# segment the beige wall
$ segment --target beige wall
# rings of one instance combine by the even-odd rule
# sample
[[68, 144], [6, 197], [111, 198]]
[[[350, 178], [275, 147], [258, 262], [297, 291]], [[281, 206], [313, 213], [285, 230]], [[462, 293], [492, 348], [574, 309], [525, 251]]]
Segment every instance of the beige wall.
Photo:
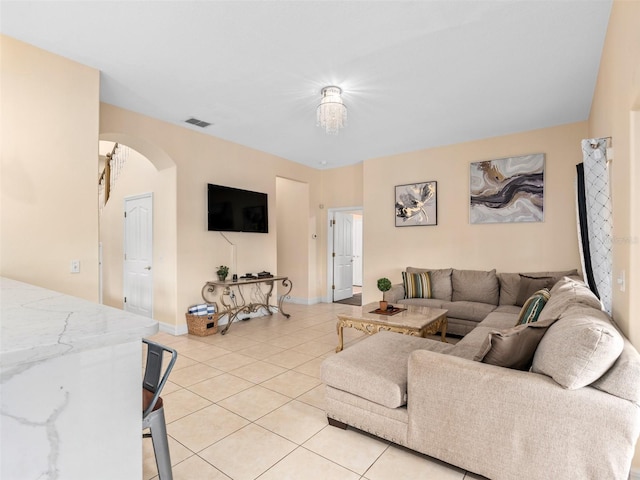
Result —
[[[114, 139], [119, 136], [134, 136], [163, 152], [176, 164], [177, 186], [177, 257], [177, 307], [175, 325], [184, 326], [184, 312], [187, 306], [200, 301], [202, 287], [207, 280], [214, 279], [216, 266], [223, 264], [233, 266], [233, 249], [219, 233], [207, 231], [207, 217], [206, 204], [207, 182], [268, 193], [269, 197], [269, 234], [227, 233], [227, 237], [236, 247], [238, 273], [268, 271], [277, 272], [276, 177], [282, 177], [309, 184], [309, 205], [319, 205], [321, 196], [320, 171], [246, 147], [219, 139], [187, 128], [170, 124], [102, 103], [100, 115], [100, 129]], [[312, 211], [304, 218], [292, 219], [294, 227], [307, 230], [317, 226], [316, 212]], [[323, 285], [315, 284], [308, 287], [309, 295], [317, 295]], [[312, 264], [309, 271], [310, 278], [317, 278], [317, 266]], [[299, 296], [294, 284], [293, 296]], [[307, 242], [312, 243], [311, 237], [307, 235]], [[309, 225], [311, 219], [315, 225]]]
[[[632, 118], [640, 109], [640, 2], [615, 1], [612, 9], [589, 121], [589, 137], [611, 136], [615, 157], [611, 165], [614, 226], [614, 263], [613, 316], [637, 348], [640, 347], [640, 297], [637, 293], [640, 286], [640, 239], [637, 220], [640, 215], [638, 165], [640, 159], [637, 149], [632, 150], [632, 143], [634, 139]], [[625, 292], [620, 291], [615, 281], [624, 269], [627, 283]]]
[[[99, 72], [5, 36], [0, 36], [1, 67], [0, 118], [2, 135], [1, 226], [2, 233], [0, 271], [2, 275], [94, 301], [98, 300], [98, 243], [97, 180], [99, 99]], [[70, 274], [70, 261], [78, 259], [81, 263], [81, 273]]]
[[307, 304], [313, 300], [310, 288], [310, 245], [309, 238], [314, 234], [310, 230], [311, 226], [305, 223], [309, 215], [309, 188], [308, 184], [279, 177], [276, 180], [276, 196], [277, 211], [276, 215], [277, 235], [277, 273], [286, 274], [292, 282], [295, 288], [291, 295], [293, 302]]
[[[640, 253], [640, 27], [640, 1], [618, 1], [613, 2], [589, 123], [589, 137], [611, 137], [615, 154], [611, 166], [614, 228], [613, 317], [636, 347], [640, 348]], [[626, 286], [624, 293], [619, 288], [615, 279], [625, 270]], [[634, 469], [640, 470], [640, 445], [638, 445], [633, 462]]]
[[[408, 266], [432, 268], [495, 269], [504, 272], [559, 270], [580, 267], [577, 243], [574, 191], [575, 165], [581, 161], [580, 141], [587, 133], [586, 122], [567, 125], [370, 160], [364, 162], [364, 253], [365, 257], [363, 295], [364, 301], [375, 301], [379, 296], [375, 281], [384, 275], [396, 283], [401, 282], [401, 271]], [[469, 171], [471, 162], [509, 157], [542, 152], [546, 157], [544, 222], [534, 223], [469, 225]], [[395, 228], [394, 219], [394, 185], [437, 180], [437, 226]]]
[[[328, 288], [329, 284], [327, 254], [329, 229], [328, 224], [328, 210], [334, 208], [363, 207], [363, 162], [354, 165], [322, 171], [321, 182], [322, 198], [320, 203], [313, 206], [317, 215], [320, 220], [318, 234], [318, 268], [316, 282], [322, 286], [321, 295], [325, 301], [332, 301]], [[366, 222], [367, 217], [365, 213], [363, 222]], [[362, 241], [366, 243], [366, 238]]]
[[[123, 279], [124, 199], [131, 196], [149, 193], [153, 193], [153, 313], [156, 320], [169, 324], [175, 324], [177, 295], [176, 276], [176, 170], [175, 166], [158, 170], [149, 160], [134, 149], [129, 149], [128, 157], [100, 217], [100, 240], [102, 244], [103, 290], [103, 304], [123, 309]], [[109, 152], [113, 144], [109, 142]]]

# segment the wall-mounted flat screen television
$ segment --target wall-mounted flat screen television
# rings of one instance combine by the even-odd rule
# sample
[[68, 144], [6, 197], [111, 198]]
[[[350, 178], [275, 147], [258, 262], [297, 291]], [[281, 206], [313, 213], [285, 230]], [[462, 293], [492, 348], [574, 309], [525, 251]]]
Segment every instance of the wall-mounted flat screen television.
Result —
[[218, 185], [208, 184], [208, 231], [215, 231], [268, 233], [268, 194]]

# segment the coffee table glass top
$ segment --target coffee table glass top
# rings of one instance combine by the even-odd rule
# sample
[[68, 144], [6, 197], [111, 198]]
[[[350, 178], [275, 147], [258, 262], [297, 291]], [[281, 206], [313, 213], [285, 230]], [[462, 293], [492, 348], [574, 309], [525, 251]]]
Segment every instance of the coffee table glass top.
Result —
[[360, 321], [364, 320], [391, 325], [396, 325], [400, 327], [420, 328], [446, 314], [447, 310], [415, 305], [393, 305], [407, 309], [393, 315], [386, 315], [373, 313], [369, 313], [379, 308], [379, 302], [373, 302], [365, 305], [351, 313], [339, 313], [338, 318], [351, 319], [355, 321]]

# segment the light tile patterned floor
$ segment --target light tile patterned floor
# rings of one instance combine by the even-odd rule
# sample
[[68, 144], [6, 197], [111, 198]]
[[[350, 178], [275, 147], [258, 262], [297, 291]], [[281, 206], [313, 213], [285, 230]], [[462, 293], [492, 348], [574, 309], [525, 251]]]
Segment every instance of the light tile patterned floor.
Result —
[[[279, 480], [284, 479], [307, 480], [403, 480], [469, 480], [482, 478], [354, 429], [342, 430], [328, 426], [323, 408], [324, 388], [319, 378], [321, 360], [333, 354], [337, 343], [335, 314], [359, 308], [337, 304], [323, 304], [308, 306], [287, 304], [286, 311], [292, 315], [289, 320], [278, 314], [235, 323], [225, 336], [218, 334], [209, 337], [179, 336], [159, 333], [151, 339], [177, 349], [179, 358], [163, 393], [174, 479], [213, 480]], [[144, 459], [144, 479], [158, 479], [151, 439], [143, 439]], [[366, 336], [352, 329], [344, 329], [345, 348]]]

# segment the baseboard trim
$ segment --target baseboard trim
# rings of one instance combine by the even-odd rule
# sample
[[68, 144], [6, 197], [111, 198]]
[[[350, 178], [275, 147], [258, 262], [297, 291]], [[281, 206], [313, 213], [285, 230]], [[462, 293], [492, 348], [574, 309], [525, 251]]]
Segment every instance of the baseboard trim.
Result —
[[188, 329], [186, 324], [180, 325], [173, 325], [162, 322], [158, 322], [159, 324], [159, 331], [161, 332], [168, 333], [175, 336], [183, 335], [188, 333]]
[[287, 297], [284, 303], [288, 303], [302, 305], [314, 305], [319, 303], [323, 303], [321, 298], [311, 298], [291, 297]]
[[640, 480], [640, 469], [632, 468], [630, 473], [629, 478], [631, 480]]

